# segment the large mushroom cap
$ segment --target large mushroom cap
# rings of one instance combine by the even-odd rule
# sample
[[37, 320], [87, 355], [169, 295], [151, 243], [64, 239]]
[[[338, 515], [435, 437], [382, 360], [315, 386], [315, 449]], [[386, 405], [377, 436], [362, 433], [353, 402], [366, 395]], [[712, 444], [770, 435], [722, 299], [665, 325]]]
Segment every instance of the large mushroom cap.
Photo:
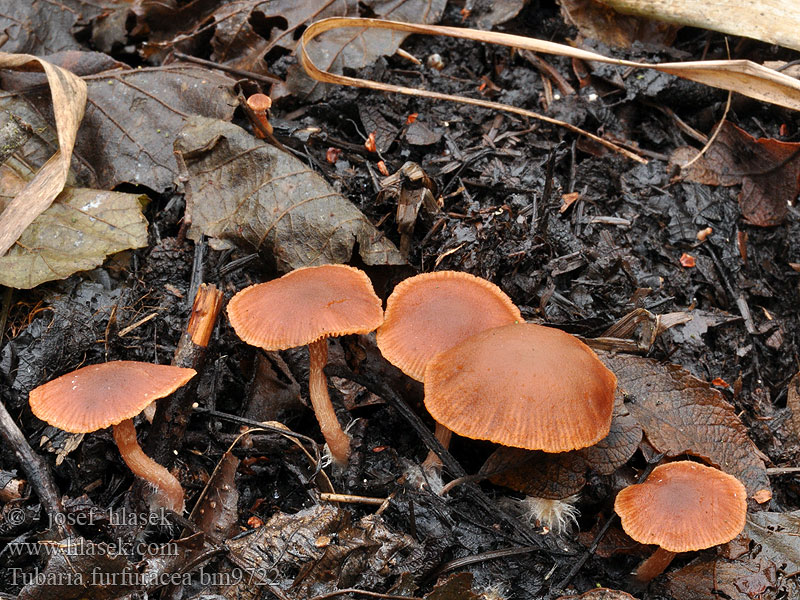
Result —
[[29, 401], [33, 414], [53, 426], [74, 433], [86, 433], [117, 424], [138, 414], [153, 401], [169, 395], [189, 381], [197, 373], [194, 369], [132, 361], [114, 361], [100, 364], [87, 366], [66, 374], [36, 388], [30, 392]]
[[730, 541], [743, 530], [747, 513], [746, 490], [738, 479], [717, 469], [689, 461], [678, 461], [656, 467], [644, 483], [627, 487], [620, 491], [615, 501], [615, 510], [620, 516], [623, 528], [630, 537], [641, 543], [658, 545], [664, 549], [674, 553], [700, 550]]
[[397, 285], [387, 301], [384, 323], [377, 329], [377, 345], [385, 358], [415, 380], [422, 381], [427, 363], [437, 354], [483, 330], [523, 321], [520, 311], [500, 288], [488, 281], [464, 272], [440, 271], [418, 275], [407, 279]]
[[617, 379], [600, 361], [590, 348], [573, 336], [558, 330], [523, 322], [486, 330], [439, 354], [428, 364], [424, 379], [426, 407], [435, 420], [456, 433], [469, 438], [488, 440], [508, 446], [550, 452], [561, 452], [591, 446], [609, 433]]
[[306, 345], [321, 338], [340, 335], [369, 333], [379, 326], [383, 319], [382, 306], [367, 275], [358, 269], [344, 265], [330, 264], [314, 267], [299, 268], [273, 281], [248, 287], [236, 294], [228, 304], [228, 317], [238, 336], [248, 344], [268, 350], [280, 350]]

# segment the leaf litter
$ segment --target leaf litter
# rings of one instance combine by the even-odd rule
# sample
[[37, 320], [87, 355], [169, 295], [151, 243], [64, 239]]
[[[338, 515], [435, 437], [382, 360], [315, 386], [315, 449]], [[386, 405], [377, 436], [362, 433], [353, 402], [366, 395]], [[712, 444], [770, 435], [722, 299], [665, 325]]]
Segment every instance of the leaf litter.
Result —
[[191, 224], [190, 236], [197, 241], [203, 235], [244, 245], [269, 257], [281, 272], [318, 264], [349, 261], [356, 246], [363, 261], [369, 265], [401, 265], [404, 260], [392, 243], [379, 233], [356, 207], [331, 188], [327, 182], [303, 163], [286, 152], [257, 140], [243, 129], [229, 123], [196, 117], [190, 120], [174, 144], [186, 165], [190, 190], [187, 206]]

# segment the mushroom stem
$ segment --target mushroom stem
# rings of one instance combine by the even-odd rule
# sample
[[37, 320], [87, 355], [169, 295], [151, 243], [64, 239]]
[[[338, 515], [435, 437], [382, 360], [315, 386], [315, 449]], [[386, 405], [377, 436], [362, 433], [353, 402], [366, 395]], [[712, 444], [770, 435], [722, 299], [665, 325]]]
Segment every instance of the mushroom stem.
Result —
[[647, 583], [662, 573], [670, 564], [676, 554], [660, 547], [640, 565], [636, 572], [635, 579], [641, 583]]
[[[449, 445], [452, 437], [452, 431], [439, 423], [436, 423], [435, 430], [435, 436], [445, 449], [449, 449]], [[441, 460], [436, 453], [430, 450], [427, 456], [423, 462], [422, 467], [427, 470], [440, 470], [442, 466]]]
[[323, 436], [330, 450], [331, 456], [338, 466], [343, 466], [347, 464], [350, 454], [350, 438], [343, 430], [338, 420], [329, 396], [327, 379], [323, 369], [327, 363], [328, 353], [327, 339], [323, 338], [309, 343], [309, 396]]
[[124, 461], [134, 474], [152, 484], [160, 493], [167, 502], [167, 507], [181, 515], [184, 509], [184, 500], [183, 489], [177, 478], [171, 474], [169, 470], [156, 462], [144, 453], [137, 440], [135, 428], [132, 419], [127, 419], [113, 426], [113, 435]]

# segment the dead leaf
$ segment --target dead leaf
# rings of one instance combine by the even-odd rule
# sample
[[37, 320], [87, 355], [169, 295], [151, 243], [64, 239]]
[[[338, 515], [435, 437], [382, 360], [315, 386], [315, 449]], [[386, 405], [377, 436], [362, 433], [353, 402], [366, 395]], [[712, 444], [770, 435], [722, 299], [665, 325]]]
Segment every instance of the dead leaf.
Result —
[[[74, 172], [82, 186], [112, 189], [122, 183], [143, 185], [158, 192], [172, 188], [177, 171], [172, 144], [188, 117], [195, 115], [230, 120], [237, 103], [231, 91], [233, 79], [201, 67], [178, 64], [163, 67], [106, 71], [87, 76], [89, 101], [75, 148]], [[34, 90], [19, 98], [0, 98], [0, 110], [6, 110], [21, 117], [41, 133], [22, 149], [26, 159], [38, 165], [43, 149], [37, 149], [37, 143], [48, 147], [54, 137], [49, 124], [40, 114], [50, 114], [46, 107], [47, 98]], [[66, 53], [59, 59], [68, 64], [80, 64], [84, 53]], [[28, 88], [31, 82], [16, 77], [13, 82], [13, 89]], [[104, 67], [107, 63], [96, 61], [83, 68]], [[9, 90], [8, 81], [4, 76], [2, 85]]]
[[773, 599], [776, 595], [774, 589], [766, 594], [768, 588], [774, 588], [776, 581], [774, 570], [770, 571], [770, 565], [757, 561], [716, 559], [691, 563], [677, 571], [666, 574], [663, 586], [670, 597], [697, 600], [718, 600], [722, 597], [732, 600], [752, 600], [756, 598], [763, 600]]
[[201, 501], [192, 511], [193, 518], [198, 527], [207, 533], [212, 534], [219, 539], [227, 539], [237, 532], [239, 492], [235, 482], [235, 477], [240, 461], [237, 457], [229, 451], [224, 454], [207, 485]]
[[8, 34], [8, 39], [3, 46], [4, 50], [11, 53], [25, 53], [43, 56], [66, 50], [77, 49], [80, 45], [73, 35], [77, 22], [88, 23], [102, 13], [108, 14], [120, 7], [120, 3], [114, 0], [93, 0], [89, 2], [81, 0], [59, 0], [58, 5], [49, 5], [53, 8], [46, 11], [41, 3], [30, 1], [0, 0], [0, 30]]
[[487, 597], [485, 595], [476, 593], [472, 588], [474, 576], [471, 572], [450, 574], [444, 581], [436, 585], [432, 591], [424, 596], [425, 600], [480, 600]]
[[508, 447], [501, 447], [494, 451], [481, 468], [482, 473], [497, 473], [488, 477], [492, 483], [518, 491], [526, 495], [550, 499], [563, 499], [580, 491], [586, 483], [585, 474], [588, 466], [578, 451], [558, 453], [548, 453]]
[[796, 373], [790, 381], [787, 387], [787, 408], [790, 413], [790, 417], [787, 422], [794, 436], [795, 440], [800, 441], [800, 373]]
[[349, 261], [356, 243], [363, 261], [369, 265], [404, 264], [395, 246], [383, 237], [357, 208], [331, 188], [324, 179], [288, 153], [259, 141], [242, 129], [229, 123], [196, 117], [190, 120], [176, 142], [176, 151], [182, 155], [187, 167], [191, 192], [187, 201], [187, 212], [191, 217], [190, 236], [197, 240], [202, 235], [243, 243], [257, 249], [276, 263], [279, 270], [286, 271], [305, 266]]
[[654, 2], [650, 0], [603, 0], [604, 3], [625, 14], [638, 15], [648, 19], [696, 27], [760, 40], [770, 44], [777, 44], [800, 51], [800, 41], [796, 33], [800, 27], [800, 18], [795, 0], [772, 0], [768, 2], [742, 3], [737, 0], [716, 0], [712, 2], [698, 2], [694, 0], [671, 0], [667, 2]]
[[626, 395], [626, 407], [642, 428], [650, 443], [659, 451], [671, 456], [687, 454], [703, 458], [722, 470], [737, 477], [745, 485], [749, 496], [762, 489], [771, 489], [765, 466], [754, 444], [748, 437], [746, 428], [737, 417], [732, 406], [709, 384], [694, 377], [680, 366], [660, 363], [654, 360], [635, 356], [600, 353], [600, 358], [617, 377], [619, 389]]
[[83, 80], [71, 73], [34, 56], [25, 54], [10, 54], [0, 51], [0, 68], [28, 71], [42, 71], [46, 74], [49, 87], [48, 109], [51, 103], [57, 132], [58, 148], [0, 215], [0, 258], [5, 254], [31, 222], [49, 206], [65, 185], [78, 129], [84, 114], [87, 97], [87, 87]]
[[[297, 44], [296, 29], [309, 21], [332, 16], [350, 16], [359, 14], [356, 0], [330, 0], [324, 3], [292, 0], [240, 0], [222, 4], [212, 15], [215, 27], [211, 44], [214, 51], [211, 59], [226, 65], [266, 75], [268, 63], [264, 60], [267, 53], [277, 46], [293, 53]], [[271, 27], [266, 25], [274, 23]]]
[[[96, 544], [82, 538], [71, 538], [60, 542], [52, 542], [50, 556], [45, 568], [39, 571], [19, 593], [17, 600], [76, 600], [89, 597], [93, 600], [114, 600], [143, 587], [139, 582], [143, 581], [143, 577], [121, 552], [116, 554], [109, 552], [108, 544]], [[117, 582], [111, 585], [103, 584], [102, 577], [106, 577], [107, 582]], [[91, 595], [87, 597], [87, 590], [91, 585]]]
[[602, 475], [609, 475], [626, 463], [633, 455], [641, 442], [643, 434], [642, 429], [632, 416], [628, 413], [627, 408], [618, 404], [615, 408], [611, 426], [608, 436], [593, 446], [577, 451], [582, 454], [588, 466], [595, 472]]
[[[108, 255], [130, 248], [139, 248], [147, 245], [147, 222], [141, 211], [146, 197], [133, 194], [78, 188], [67, 188], [58, 197], [55, 202], [34, 220], [7, 254], [0, 258], [0, 285], [22, 289], [28, 289], [47, 281], [66, 278], [76, 272], [100, 266]], [[0, 196], [0, 208], [4, 200]]]
[[318, 504], [293, 514], [277, 512], [265, 524], [250, 535], [231, 539], [227, 544], [237, 559], [237, 565], [252, 575], [226, 589], [224, 595], [232, 600], [254, 600], [260, 597], [264, 580], [277, 588], [291, 591], [291, 598], [308, 598], [343, 587], [358, 587], [382, 586], [394, 581], [404, 572], [417, 573], [422, 572], [421, 561], [425, 560], [422, 547], [409, 536], [388, 527], [378, 515], [367, 515], [351, 525], [348, 515], [333, 504]]
[[[304, 56], [308, 56], [314, 63], [330, 73], [341, 74], [345, 68], [357, 70], [372, 64], [377, 58], [394, 54], [409, 34], [398, 30], [358, 27], [325, 32], [312, 40], [303, 35], [302, 50]], [[375, 17], [389, 21], [429, 24], [438, 22], [444, 11], [446, 0], [406, 0], [399, 2], [392, 0], [372, 0], [366, 3]], [[287, 74], [285, 90], [280, 85], [276, 91], [279, 96], [289, 91], [303, 101], [314, 101], [324, 97], [324, 87], [298, 65], [294, 65]]]
[[[726, 120], [722, 125], [715, 141], [701, 157], [689, 166], [681, 169], [681, 175], [684, 179], [707, 185], [743, 185], [739, 200], [742, 216], [754, 225], [765, 227], [782, 224], [788, 212], [787, 204], [794, 202], [800, 190], [800, 143], [790, 143], [768, 138], [754, 138], [743, 130]], [[671, 164], [679, 166], [685, 165], [698, 154], [697, 150], [686, 147], [677, 148], [671, 159]]]
[[590, 469], [600, 474], [608, 475], [627, 462], [637, 449], [642, 437], [642, 429], [619, 402], [615, 408], [609, 435], [592, 447], [574, 451], [553, 454], [506, 447], [500, 447], [489, 457], [481, 469], [482, 473], [497, 473], [489, 477], [490, 482], [536, 497], [552, 499], [563, 499], [580, 491], [586, 483], [585, 473]]
[[595, 0], [560, 0], [561, 11], [566, 21], [576, 26], [583, 37], [598, 40], [607, 45], [616, 47], [629, 48], [636, 40], [654, 45], [670, 46], [675, 38], [679, 27], [655, 20], [620, 14], [609, 7], [606, 2]]
[[794, 511], [785, 513], [765, 512], [754, 512], [748, 515], [748, 519], [745, 527], [745, 534], [760, 547], [759, 556], [773, 562], [778, 570], [786, 577], [792, 577], [800, 573], [800, 511]]

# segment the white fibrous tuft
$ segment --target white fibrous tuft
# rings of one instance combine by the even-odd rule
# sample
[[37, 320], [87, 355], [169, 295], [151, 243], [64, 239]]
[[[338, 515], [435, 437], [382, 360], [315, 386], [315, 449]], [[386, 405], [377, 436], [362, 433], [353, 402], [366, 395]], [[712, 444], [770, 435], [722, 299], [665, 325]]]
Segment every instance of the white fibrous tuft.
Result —
[[406, 484], [413, 489], [427, 489], [434, 494], [439, 495], [444, 485], [442, 479], [440, 468], [427, 468], [408, 462], [404, 473]]
[[517, 501], [519, 511], [522, 517], [532, 524], [536, 523], [557, 533], [566, 532], [577, 526], [577, 518], [581, 512], [573, 505], [578, 500], [578, 495], [573, 495], [564, 499], [556, 500], [529, 496]]
[[508, 593], [507, 586], [500, 582], [498, 582], [484, 589], [480, 594], [479, 598], [482, 600], [506, 600], [508, 597]]

